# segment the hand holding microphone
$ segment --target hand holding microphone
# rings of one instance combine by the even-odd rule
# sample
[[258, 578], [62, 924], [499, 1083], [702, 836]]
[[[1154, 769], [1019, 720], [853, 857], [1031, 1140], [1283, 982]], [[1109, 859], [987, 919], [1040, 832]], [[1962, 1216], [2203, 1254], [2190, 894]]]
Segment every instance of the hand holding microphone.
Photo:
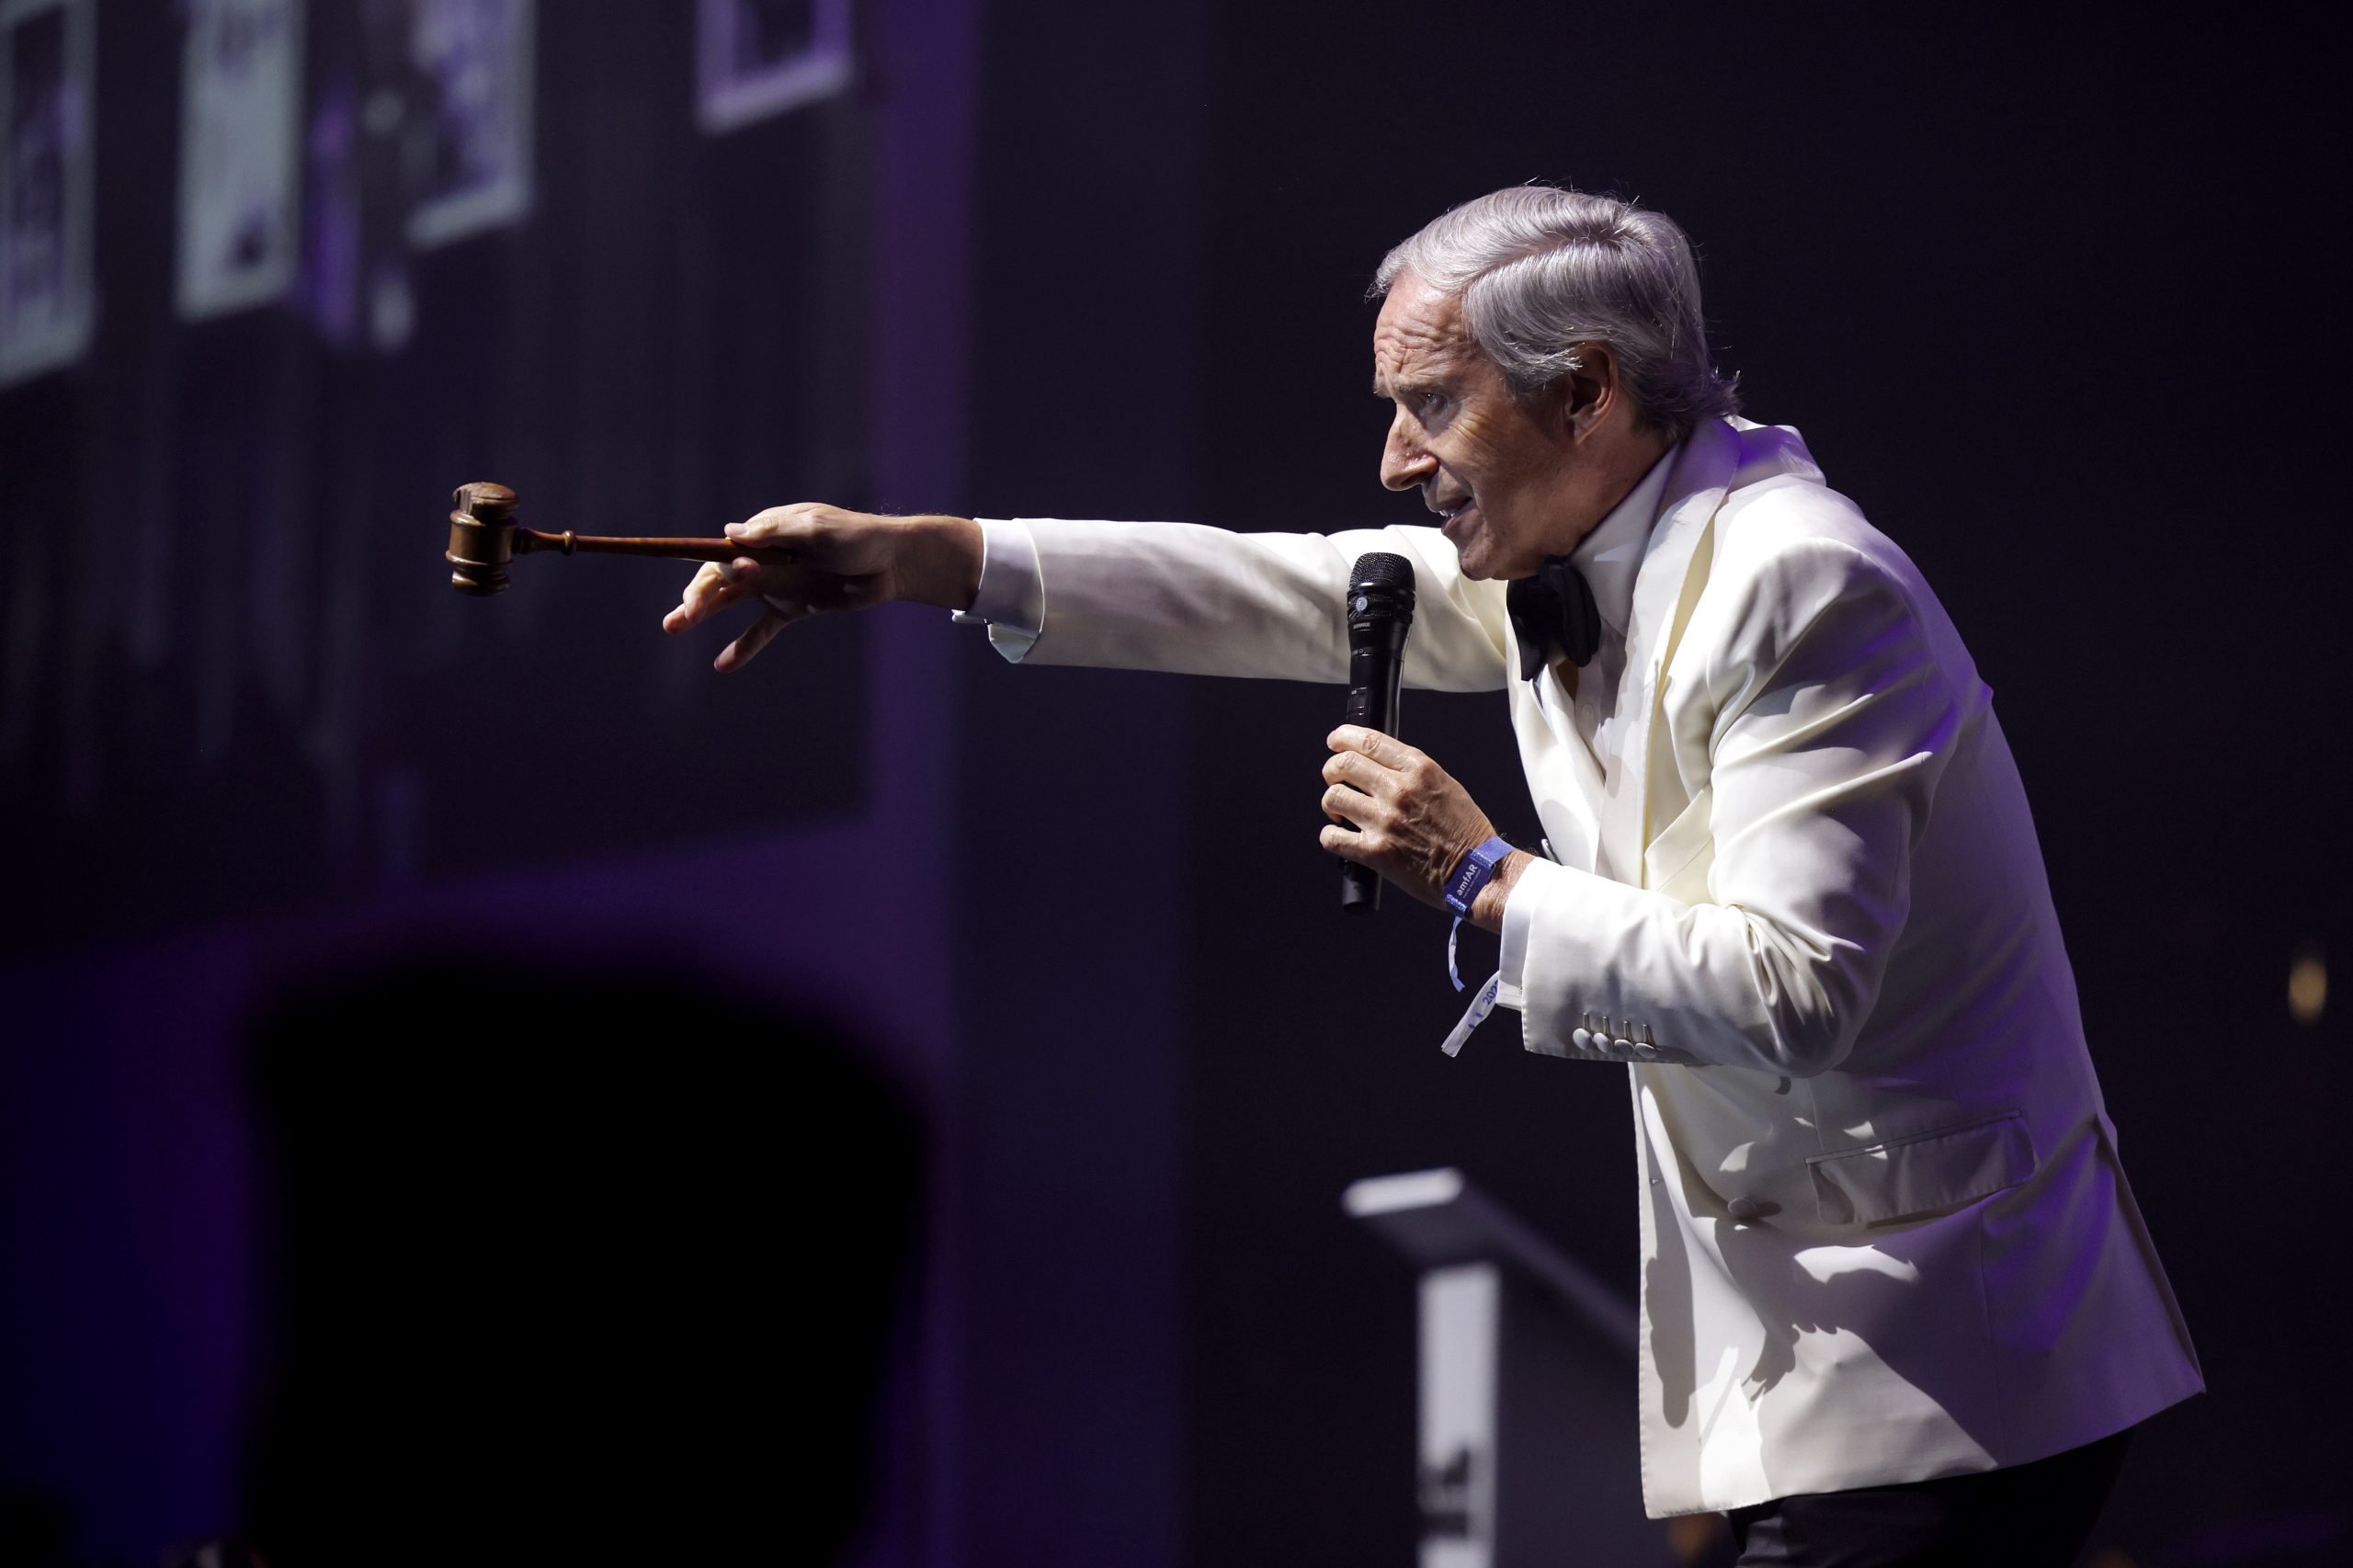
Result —
[[[1461, 786], [1425, 754], [1396, 738], [1404, 644], [1415, 608], [1411, 562], [1394, 553], [1360, 556], [1350, 574], [1347, 607], [1350, 649], [1350, 684], [1344, 723], [1326, 738], [1333, 755], [1322, 769], [1327, 786], [1321, 803], [1334, 824], [1322, 830], [1320, 844], [1344, 859], [1342, 902], [1345, 910], [1377, 908], [1380, 881], [1386, 877], [1426, 903], [1444, 908], [1446, 881], [1469, 852], [1495, 835], [1492, 824]], [[1492, 931], [1499, 929], [1504, 901], [1529, 856], [1518, 851], [1497, 868], [1472, 908], [1472, 922]]]
[[[1322, 846], [1349, 862], [1343, 873], [1385, 878], [1425, 903], [1446, 908], [1445, 883], [1468, 853], [1495, 835], [1493, 824], [1461, 785], [1426, 754], [1392, 737], [1358, 725], [1343, 724], [1326, 738], [1333, 754], [1322, 771], [1327, 785], [1321, 804], [1335, 824], [1321, 831]], [[1472, 907], [1469, 922], [1492, 932], [1501, 930], [1503, 904], [1530, 855], [1517, 849], [1497, 866]]]

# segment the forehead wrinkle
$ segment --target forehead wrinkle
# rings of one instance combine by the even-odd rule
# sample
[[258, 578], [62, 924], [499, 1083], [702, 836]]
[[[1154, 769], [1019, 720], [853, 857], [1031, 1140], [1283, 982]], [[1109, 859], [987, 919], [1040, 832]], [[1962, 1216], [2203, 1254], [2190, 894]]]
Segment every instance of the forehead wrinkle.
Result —
[[1459, 325], [1459, 312], [1449, 310], [1434, 322], [1427, 312], [1411, 312], [1404, 319], [1385, 318], [1375, 327], [1376, 390], [1384, 378], [1395, 382], [1412, 376], [1439, 374], [1456, 368], [1467, 352], [1475, 353], [1475, 347]]
[[1384, 327], [1376, 340], [1376, 369], [1372, 386], [1374, 396], [1382, 397], [1434, 382], [1449, 371], [1459, 369], [1471, 344], [1460, 334]]

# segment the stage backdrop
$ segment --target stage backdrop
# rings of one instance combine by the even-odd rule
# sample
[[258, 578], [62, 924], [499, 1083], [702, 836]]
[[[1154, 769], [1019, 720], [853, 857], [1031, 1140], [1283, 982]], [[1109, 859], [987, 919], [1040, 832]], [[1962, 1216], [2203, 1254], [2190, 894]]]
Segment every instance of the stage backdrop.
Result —
[[[690, 566], [582, 559], [526, 561], [503, 599], [461, 599], [439, 560], [449, 487], [471, 477], [513, 483], [533, 525], [585, 531], [707, 532], [763, 505], [813, 496], [898, 508], [969, 506], [961, 475], [974, 66], [971, 8], [949, 0], [533, 6], [527, 0], [252, 0], [169, 7], [14, 0], [0, 7], [0, 1540], [95, 1562], [141, 1561], [233, 1531], [288, 1528], [306, 1430], [286, 1412], [328, 1389], [303, 1369], [338, 1279], [454, 1262], [458, 1233], [543, 1179], [569, 1196], [541, 1218], [627, 1276], [663, 1272], [689, 1302], [759, 1257], [794, 1290], [820, 1288], [828, 1225], [892, 1227], [892, 1189], [920, 1173], [917, 1245], [880, 1322], [890, 1362], [835, 1442], [866, 1452], [869, 1492], [790, 1462], [793, 1359], [841, 1354], [795, 1332], [790, 1291], [707, 1345], [780, 1370], [736, 1413], [764, 1426], [756, 1547], [792, 1546], [797, 1496], [821, 1486], [868, 1562], [950, 1562], [966, 1443], [955, 1295], [966, 1194], [956, 1057], [957, 763], [950, 651], [989, 661], [944, 615], [908, 610], [808, 625], [745, 681], [708, 670], [724, 631], [670, 642], [657, 629]], [[520, 986], [652, 987], [701, 998], [677, 1040], [615, 1011], [512, 1008], [490, 1037], [436, 1030], [431, 1009], [295, 1037], [269, 1066], [255, 1045], [294, 998], [343, 995], [453, 952]], [[598, 1226], [571, 1199], [632, 1189], [631, 1115], [662, 1121], [722, 1187], [669, 1193], [674, 1224]], [[880, 1184], [823, 1156], [843, 1074], [915, 1116], [921, 1145]], [[657, 1383], [682, 1329], [648, 1320], [602, 1337], [585, 1390]], [[683, 1471], [606, 1405], [599, 1433], [671, 1487]], [[392, 1201], [357, 1229], [322, 1216], [355, 1181]], [[381, 1218], [437, 1232], [458, 1223], [405, 1265]], [[608, 1142], [578, 1114], [589, 1082], [610, 1085]], [[388, 1421], [405, 1424], [428, 1383], [393, 1379]], [[352, 1560], [311, 1514], [308, 1553]], [[599, 1499], [575, 1490], [561, 1504], [592, 1528]], [[823, 1200], [831, 1218], [794, 1228], [793, 1204]]]
[[[0, 952], [154, 931], [424, 878], [621, 852], [854, 812], [869, 790], [867, 626], [852, 618], [810, 627], [759, 685], [708, 679], [709, 647], [653, 632], [690, 568], [582, 558], [523, 561], [506, 597], [482, 603], [454, 593], [439, 560], [451, 486], [482, 478], [515, 486], [525, 523], [553, 531], [705, 534], [781, 496], [876, 497], [868, 433], [872, 114], [840, 69], [753, 114], [762, 79], [832, 59], [817, 24], [844, 6], [536, 6], [528, 1], [196, 0], [169, 27], [138, 7], [71, 3], [16, 11], [11, 261], [87, 233], [92, 323], [78, 352], [0, 385], [1, 469], [0, 852]], [[813, 739], [781, 766], [744, 744], [786, 713]], [[30, 153], [51, 138], [70, 153], [54, 173]], [[10, 316], [12, 340], [32, 331], [23, 300]]]

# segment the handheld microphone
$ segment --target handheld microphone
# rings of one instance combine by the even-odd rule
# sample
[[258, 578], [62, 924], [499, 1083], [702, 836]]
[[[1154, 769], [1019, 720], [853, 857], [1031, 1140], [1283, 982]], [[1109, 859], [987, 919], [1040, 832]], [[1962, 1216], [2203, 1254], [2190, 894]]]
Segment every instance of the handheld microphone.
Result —
[[[1411, 562], [1400, 554], [1379, 552], [1361, 555], [1351, 569], [1347, 604], [1350, 680], [1346, 710], [1347, 722], [1397, 735], [1404, 644], [1415, 609], [1415, 576]], [[1381, 879], [1373, 869], [1348, 860], [1342, 864], [1342, 909], [1370, 912], [1378, 907]]]

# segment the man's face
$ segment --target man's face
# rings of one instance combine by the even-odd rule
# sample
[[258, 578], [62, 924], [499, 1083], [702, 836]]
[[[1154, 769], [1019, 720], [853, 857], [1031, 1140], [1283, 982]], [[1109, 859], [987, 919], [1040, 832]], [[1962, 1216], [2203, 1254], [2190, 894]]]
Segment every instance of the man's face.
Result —
[[1418, 489], [1458, 551], [1463, 574], [1472, 578], [1515, 578], [1532, 574], [1544, 556], [1570, 550], [1593, 519], [1576, 516], [1577, 442], [1563, 400], [1549, 395], [1525, 403], [1513, 396], [1500, 370], [1469, 335], [1457, 301], [1428, 289], [1411, 273], [1400, 277], [1382, 304], [1375, 328], [1375, 394], [1392, 401], [1394, 413], [1381, 459], [1381, 480], [1391, 490]]

